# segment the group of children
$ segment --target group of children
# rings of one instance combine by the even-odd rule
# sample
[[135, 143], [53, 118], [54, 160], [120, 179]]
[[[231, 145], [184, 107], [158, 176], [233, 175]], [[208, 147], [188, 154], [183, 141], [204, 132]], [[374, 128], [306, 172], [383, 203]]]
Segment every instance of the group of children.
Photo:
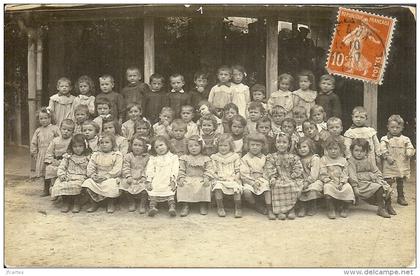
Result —
[[155, 217], [160, 202], [167, 202], [170, 216], [177, 216], [176, 203], [181, 204], [180, 216], [188, 216], [191, 203], [198, 203], [201, 215], [207, 215], [210, 201], [215, 200], [219, 217], [227, 216], [224, 209], [225, 197], [233, 200], [235, 217], [242, 217], [242, 200], [270, 219], [290, 219], [317, 214], [317, 201], [325, 199], [329, 218], [347, 217], [349, 206], [359, 199], [378, 205], [377, 215], [388, 218], [396, 213], [391, 203], [392, 186], [396, 182], [399, 205], [407, 205], [404, 195], [404, 180], [410, 176], [410, 158], [416, 153], [409, 138], [403, 135], [404, 120], [398, 115], [392, 115], [388, 121], [388, 134], [379, 141], [375, 130], [367, 125], [368, 114], [363, 107], [354, 107], [352, 114], [353, 126], [342, 135], [341, 108], [339, 97], [334, 93], [335, 79], [330, 75], [320, 76], [319, 92], [315, 91], [315, 80], [311, 71], [303, 71], [297, 76], [298, 90], [290, 92], [294, 79], [290, 74], [281, 74], [278, 79], [279, 90], [274, 92], [266, 99], [265, 87], [259, 83], [249, 88], [243, 82], [246, 75], [244, 68], [239, 66], [222, 66], [217, 70], [218, 83], [210, 89], [207, 73], [197, 72], [194, 77], [195, 88], [191, 91], [184, 91], [185, 80], [181, 74], [175, 74], [169, 77], [170, 89], [165, 89], [163, 75], [153, 74], [148, 85], [142, 82], [139, 68], [127, 68], [127, 86], [119, 93], [114, 91], [114, 79], [109, 74], [99, 77], [100, 93], [95, 97], [94, 81], [87, 76], [79, 77], [74, 88], [76, 96], [71, 95], [72, 85], [68, 78], [60, 78], [57, 83], [58, 93], [50, 97], [49, 107], [42, 107], [38, 114], [40, 126], [34, 133], [31, 144], [31, 154], [36, 160], [36, 176], [44, 179], [43, 196], [62, 197], [62, 212], [79, 212], [86, 196], [91, 200], [88, 212], [96, 211], [101, 201], [106, 200], [108, 213], [114, 213], [116, 199], [127, 202], [129, 211], [138, 211]]

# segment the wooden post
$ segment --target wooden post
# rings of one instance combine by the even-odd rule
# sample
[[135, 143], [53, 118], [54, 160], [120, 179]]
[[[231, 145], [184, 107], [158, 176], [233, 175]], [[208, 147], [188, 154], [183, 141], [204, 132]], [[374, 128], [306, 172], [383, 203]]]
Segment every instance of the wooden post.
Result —
[[33, 137], [32, 136], [35, 130], [36, 122], [36, 115], [35, 117], [36, 109], [36, 91], [37, 87], [36, 78], [37, 66], [36, 61], [37, 63], [36, 50], [36, 31], [32, 29], [28, 33], [28, 57], [27, 55], [28, 61], [27, 67], [28, 75], [28, 103], [29, 125], [29, 137]]
[[266, 73], [267, 99], [271, 93], [277, 90], [278, 65], [278, 20], [275, 18], [267, 18], [266, 25], [267, 32], [266, 49]]
[[155, 51], [154, 28], [154, 18], [152, 17], [145, 17], [144, 20], [144, 80], [146, 83], [150, 81], [149, 80], [150, 76], [154, 73], [155, 69]]
[[42, 62], [43, 56], [43, 42], [42, 38], [41, 33], [39, 30], [36, 43], [37, 44], [36, 57], [36, 107], [38, 110], [41, 106], [41, 101], [43, 85], [43, 60]]
[[65, 66], [66, 62], [66, 35], [62, 35], [68, 33], [68, 30], [66, 30], [62, 22], [57, 22], [50, 25], [48, 31], [48, 58], [46, 61], [46, 66], [48, 70], [48, 80], [46, 92], [44, 96], [49, 97], [57, 92], [57, 88], [56, 87], [58, 78], [62, 77], [67, 75], [66, 70], [67, 66]]
[[364, 106], [366, 109], [368, 113], [368, 122], [370, 126], [376, 129], [377, 129], [377, 119], [378, 97], [378, 85], [370, 83], [364, 82]]

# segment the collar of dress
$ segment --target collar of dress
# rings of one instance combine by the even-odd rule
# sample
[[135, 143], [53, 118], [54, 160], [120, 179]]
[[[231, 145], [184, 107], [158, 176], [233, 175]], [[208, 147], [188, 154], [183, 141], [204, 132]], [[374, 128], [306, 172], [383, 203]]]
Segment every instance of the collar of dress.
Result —
[[182, 89], [178, 91], [177, 91], [174, 89], [172, 89], [171, 92], [172, 93], [180, 92], [178, 93], [184, 93], [184, 90]]

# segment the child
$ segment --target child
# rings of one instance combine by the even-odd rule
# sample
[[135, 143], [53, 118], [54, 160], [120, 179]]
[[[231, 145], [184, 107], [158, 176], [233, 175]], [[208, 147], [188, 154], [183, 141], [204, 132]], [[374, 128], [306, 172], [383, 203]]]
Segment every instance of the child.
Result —
[[75, 127], [74, 134], [77, 134], [82, 133], [82, 126], [85, 121], [89, 119], [89, 111], [88, 106], [80, 104], [74, 108], [74, 117]]
[[231, 131], [230, 127], [231, 121], [234, 116], [239, 114], [239, 110], [237, 106], [233, 103], [229, 103], [225, 105], [223, 113], [222, 121], [223, 127], [223, 133], [231, 133]]
[[203, 140], [197, 135], [188, 138], [187, 150], [186, 155], [182, 155], [179, 160], [179, 168], [177, 194], [177, 201], [182, 202], [181, 217], [187, 216], [189, 212], [189, 204], [198, 202], [200, 205], [200, 214], [205, 215], [208, 213], [208, 205], [211, 200], [211, 196], [210, 185], [212, 177], [212, 163], [210, 158], [202, 154], [203, 144]]
[[[61, 122], [60, 129], [60, 136], [53, 139], [50, 143], [46, 151], [45, 156], [44, 163], [46, 164], [45, 173], [45, 184], [44, 191], [45, 189], [45, 194], [49, 195], [49, 188], [54, 185], [54, 182], [57, 176], [57, 170], [61, 160], [63, 156], [66, 152], [72, 136], [74, 131], [74, 122], [70, 119], [65, 119]], [[48, 188], [48, 192], [46, 191]]]
[[367, 156], [370, 149], [368, 141], [361, 138], [357, 138], [352, 141], [350, 149], [352, 154], [348, 161], [349, 181], [353, 188], [354, 193], [357, 198], [369, 201], [376, 202], [378, 206], [377, 214], [385, 218], [390, 218], [390, 215], [397, 215], [391, 204], [391, 190], [389, 185], [384, 180], [381, 173], [373, 160], [369, 160]]
[[239, 156], [243, 156], [244, 136], [244, 131], [246, 127], [247, 123], [245, 119], [240, 115], [236, 115], [232, 118], [230, 126], [234, 147], [234, 152], [236, 152]]
[[[271, 193], [268, 181], [263, 177], [264, 167], [266, 160], [266, 156], [262, 153], [266, 147], [266, 140], [263, 134], [258, 133], [248, 135], [247, 140], [247, 145], [248, 153], [241, 158], [240, 174], [243, 185], [243, 191], [245, 200], [250, 204], [255, 207], [258, 212], [265, 214], [267, 214], [270, 220], [275, 220], [276, 217], [273, 213], [271, 202]], [[257, 201], [262, 195], [266, 206], [266, 210], [260, 207]]]
[[285, 118], [282, 122], [281, 128], [282, 132], [278, 133], [281, 134], [283, 133], [286, 134], [290, 137], [290, 153], [295, 153], [296, 151], [296, 146], [300, 138], [296, 131], [296, 125], [295, 121], [291, 118]]
[[99, 132], [97, 133], [102, 133], [102, 129], [103, 119], [111, 116], [111, 105], [110, 101], [106, 98], [96, 98], [95, 102], [96, 108], [98, 115], [93, 121], [98, 124], [99, 128]]
[[316, 99], [316, 104], [317, 104], [323, 107], [326, 114], [326, 119], [332, 117], [336, 117], [341, 118], [342, 113], [340, 100], [337, 94], [334, 93], [335, 83], [335, 78], [332, 76], [327, 74], [321, 76], [319, 83], [320, 90]]
[[158, 212], [157, 206], [158, 202], [168, 202], [170, 216], [176, 216], [175, 203], [175, 199], [176, 181], [178, 176], [179, 164], [178, 156], [171, 153], [169, 149], [170, 145], [168, 139], [163, 136], [156, 136], [152, 142], [151, 156], [146, 167], [146, 185], [150, 200], [149, 210], [148, 215], [152, 217], [156, 215]]
[[232, 69], [227, 66], [223, 66], [218, 69], [217, 76], [219, 83], [211, 88], [208, 100], [215, 108], [215, 112], [219, 117], [222, 112], [225, 105], [232, 102], [232, 95], [233, 91], [232, 86], [230, 81], [232, 76]]
[[404, 180], [409, 179], [410, 175], [410, 159], [416, 153], [410, 139], [402, 134], [404, 127], [404, 119], [399, 115], [391, 115], [388, 120], [388, 135], [381, 137], [381, 146], [383, 153], [383, 174], [386, 181], [391, 185], [395, 182], [397, 183], [397, 191], [398, 195], [397, 200], [398, 204], [405, 206], [408, 205], [404, 195]]
[[274, 92], [271, 94], [267, 103], [268, 109], [271, 112], [273, 108], [274, 107], [278, 105], [282, 107], [283, 107], [286, 112], [286, 117], [292, 117], [292, 110], [294, 106], [292, 93], [290, 90], [291, 86], [293, 82], [294, 81], [292, 76], [288, 74], [281, 74], [278, 78], [278, 86], [279, 90]]
[[90, 149], [94, 152], [98, 151], [99, 149], [99, 138], [98, 136], [100, 128], [98, 124], [95, 122], [91, 120], [87, 120], [83, 123], [82, 128], [82, 133], [84, 134], [87, 141]]
[[232, 98], [231, 102], [237, 105], [239, 111], [239, 115], [245, 117], [246, 115], [247, 106], [250, 101], [250, 93], [249, 88], [248, 86], [243, 84], [243, 80], [246, 75], [244, 67], [240, 65], [236, 65], [232, 67]]
[[[338, 138], [336, 139], [340, 139], [344, 144], [345, 139], [343, 135], [341, 135], [342, 131], [343, 131], [342, 122], [340, 118], [335, 117], [331, 117], [327, 120], [327, 124], [328, 136], [332, 136]], [[344, 154], [344, 156], [347, 160], [351, 155], [350, 150], [346, 148]]]
[[268, 153], [275, 153], [276, 151], [275, 144], [275, 140], [271, 135], [271, 120], [266, 116], [262, 117], [257, 123], [257, 133], [259, 133], [263, 134], [266, 140], [265, 145], [265, 151]]
[[284, 133], [280, 133], [276, 138], [276, 144], [277, 152], [268, 155], [264, 169], [265, 176], [269, 181], [271, 189], [273, 212], [279, 219], [284, 220], [288, 218], [292, 220], [295, 219], [295, 215], [294, 208], [302, 189], [303, 180], [302, 176], [303, 170], [299, 157], [291, 153], [290, 154], [291, 141], [290, 136]]
[[194, 108], [198, 108], [198, 103], [203, 100], [208, 100], [210, 91], [210, 87], [208, 85], [208, 73], [207, 73], [203, 71], [199, 71], [194, 74], [194, 81], [195, 87], [191, 92], [191, 104]]
[[314, 105], [310, 110], [310, 115], [309, 119], [310, 119], [316, 123], [317, 127], [319, 132], [323, 131], [327, 131], [327, 124], [325, 120], [326, 120], [326, 114], [322, 106], [318, 105]]
[[300, 139], [297, 145], [297, 151], [301, 159], [303, 170], [303, 179], [304, 177], [302, 192], [299, 197], [297, 215], [299, 217], [303, 217], [306, 215], [312, 216], [316, 214], [316, 200], [323, 197], [323, 182], [319, 179], [320, 165], [320, 157], [315, 153], [314, 149], [315, 147], [313, 141], [309, 138], [305, 137]]
[[187, 139], [192, 136], [197, 135], [199, 135], [198, 127], [196, 123], [193, 121], [194, 115], [194, 110], [193, 106], [189, 105], [185, 105], [181, 107], [181, 118], [187, 125], [187, 131], [185, 135], [185, 136]]
[[203, 154], [210, 156], [218, 151], [216, 147], [215, 142], [219, 135], [215, 131], [217, 125], [217, 121], [215, 116], [211, 114], [207, 114], [207, 115], [202, 116], [198, 122], [198, 126], [200, 131], [201, 138], [202, 138], [204, 143]]
[[183, 87], [185, 84], [184, 78], [182, 75], [178, 74], [174, 74], [169, 77], [170, 84], [172, 88], [170, 92], [169, 92], [167, 96], [168, 102], [168, 106], [169, 106], [173, 109], [175, 117], [179, 118], [181, 110], [182, 105], [190, 105], [191, 103], [191, 95], [188, 91], [184, 91]]
[[56, 137], [60, 136], [59, 128], [55, 125], [51, 124], [51, 113], [46, 107], [42, 107], [38, 112], [37, 115], [40, 126], [35, 131], [31, 140], [30, 150], [32, 158], [35, 158], [36, 162], [35, 169], [35, 173], [34, 177], [39, 177], [43, 178], [44, 184], [44, 188], [42, 196], [48, 196], [49, 192], [49, 186], [48, 181], [44, 180], [45, 172], [45, 162], [44, 164], [47, 149], [51, 141]]
[[142, 110], [143, 110], [140, 104], [135, 102], [133, 102], [128, 104], [126, 109], [128, 114], [127, 113], [128, 120], [122, 124], [121, 131], [123, 136], [129, 140], [130, 141], [135, 132], [135, 122], [138, 120], [146, 120], [142, 115]]
[[208, 101], [201, 101], [198, 106], [199, 106], [199, 111], [201, 116], [207, 115], [208, 114], [213, 114], [217, 122], [216, 133], [221, 134], [223, 133], [223, 125], [222, 121], [217, 115], [212, 104]]
[[217, 212], [219, 217], [225, 217], [226, 215], [223, 204], [223, 195], [233, 195], [235, 206], [235, 218], [239, 218], [242, 217], [241, 201], [242, 187], [239, 170], [240, 166], [240, 156], [234, 152], [234, 146], [232, 136], [229, 134], [222, 134], [216, 142], [218, 153], [211, 155], [214, 173], [214, 181], [212, 191], [214, 192], [217, 206]]
[[307, 70], [304, 70], [298, 74], [299, 89], [293, 92], [293, 107], [302, 106], [305, 108], [307, 119], [310, 115], [310, 109], [315, 105], [315, 101], [317, 96], [317, 92], [313, 90], [314, 86], [315, 78], [312, 72]]
[[72, 213], [80, 213], [81, 203], [80, 201], [81, 197], [82, 184], [87, 177], [86, 174], [87, 166], [90, 159], [91, 150], [88, 146], [85, 138], [83, 134], [76, 134], [71, 139], [66, 153], [64, 154], [57, 171], [58, 178], [55, 182], [51, 192], [51, 196], [54, 197], [62, 196], [63, 204], [61, 212], [67, 213], [70, 209], [71, 204], [73, 203]]
[[251, 102], [249, 105], [248, 109], [249, 115], [247, 122], [247, 133], [256, 133], [256, 124], [258, 120], [262, 118], [265, 112], [265, 111], [261, 103], [255, 102]]
[[282, 121], [286, 118], [286, 111], [282, 106], [278, 105], [276, 105], [271, 109], [270, 114], [272, 120], [271, 122], [271, 126], [272, 136], [274, 137], [276, 136], [282, 131], [281, 128]]
[[95, 97], [93, 96], [95, 93], [95, 88], [93, 80], [88, 76], [84, 75], [80, 77], [79, 77], [76, 83], [75, 87], [75, 91], [78, 96], [74, 98], [74, 100], [72, 106], [72, 118], [75, 118], [75, 114], [77, 106], [82, 105], [83, 105], [87, 106], [89, 114], [88, 118], [94, 115], [95, 111]]
[[142, 76], [138, 67], [129, 67], [126, 71], [126, 76], [128, 83], [128, 85], [122, 89], [121, 94], [125, 102], [126, 106], [126, 110], [129, 112], [128, 105], [132, 103], [137, 103], [143, 111], [145, 107], [145, 103], [144, 99], [149, 89], [148, 85], [143, 82], [141, 82]]
[[336, 207], [340, 207], [340, 216], [344, 218], [348, 217], [348, 206], [355, 201], [355, 199], [352, 187], [348, 182], [348, 164], [346, 160], [343, 156], [345, 147], [341, 140], [334, 137], [329, 137], [325, 143], [326, 153], [321, 159], [320, 178], [324, 185], [323, 189], [328, 211], [328, 218], [332, 219], [336, 219]]
[[169, 138], [169, 134], [171, 131], [170, 125], [173, 121], [174, 113], [173, 109], [170, 107], [163, 107], [160, 113], [159, 118], [160, 118], [159, 122], [155, 123], [153, 126], [153, 130], [155, 135], [166, 136], [164, 137]]
[[187, 138], [185, 138], [185, 135], [187, 131], [187, 124], [181, 119], [175, 119], [171, 124], [171, 135], [173, 138], [169, 140], [171, 147], [171, 149], [173, 153], [179, 156], [186, 154], [187, 150]]
[[299, 135], [299, 137], [303, 137], [304, 135], [302, 127], [303, 120], [304, 121], [309, 117], [307, 117], [305, 108], [302, 106], [295, 106], [297, 107], [293, 108], [293, 119], [295, 120], [296, 126], [296, 130]]
[[[99, 77], [99, 81], [100, 85], [101, 93], [97, 95], [95, 101], [95, 105], [98, 106], [98, 101], [103, 99], [107, 99], [111, 105], [110, 108], [111, 115], [122, 123], [125, 107], [124, 100], [121, 94], [113, 91], [114, 85], [114, 78], [110, 75], [104, 75]], [[99, 109], [98, 112], [99, 114]]]
[[121, 134], [121, 128], [119, 122], [111, 116], [104, 118], [102, 127], [103, 131], [103, 133], [108, 133], [114, 135], [115, 141], [115, 145], [116, 147], [112, 150], [116, 151], [118, 151], [124, 156], [128, 151], [128, 140], [124, 137]]
[[324, 150], [323, 146], [325, 141], [329, 135], [325, 132], [319, 133], [317, 126], [315, 122], [311, 120], [305, 120], [302, 125], [303, 130], [304, 134], [304, 137], [311, 139], [314, 144], [314, 154], [316, 154], [321, 157], [324, 155]]
[[153, 130], [151, 125], [149, 121], [143, 120], [137, 120], [135, 124], [135, 134], [138, 134], [143, 138], [149, 143], [150, 142], [152, 137], [153, 137]]
[[145, 175], [145, 168], [150, 157], [147, 148], [148, 146], [146, 140], [138, 134], [134, 134], [130, 143], [130, 152], [124, 156], [122, 168], [122, 178], [120, 184], [119, 189], [125, 192], [128, 200], [128, 209], [130, 213], [136, 210], [136, 204], [135, 199], [140, 198], [139, 213], [143, 215], [146, 211], [147, 193], [145, 185], [146, 178]]
[[[265, 102], [266, 89], [264, 85], [258, 84], [254, 84], [250, 89], [251, 94], [252, 98], [252, 101], [256, 102], [260, 102], [263, 106], [266, 111], [267, 109], [267, 105]], [[245, 118], [249, 117], [248, 116], [248, 103], [246, 110], [246, 114]]]
[[367, 126], [367, 112], [364, 107], [358, 106], [353, 109], [352, 114], [352, 118], [353, 124], [344, 134], [345, 140], [344, 140], [346, 148], [350, 153], [350, 146], [353, 139], [358, 138], [362, 138], [368, 140], [371, 150], [369, 153], [368, 157], [375, 161], [379, 164], [380, 160], [381, 153], [380, 144], [376, 134], [377, 133], [375, 129]]
[[166, 102], [167, 92], [163, 89], [164, 85], [164, 77], [159, 74], [152, 74], [150, 77], [150, 89], [146, 91], [145, 97], [144, 112], [146, 118], [153, 124], [157, 123], [159, 120], [159, 114], [163, 107], [167, 105]]
[[62, 76], [57, 82], [57, 87], [58, 93], [50, 97], [49, 104], [47, 108], [51, 111], [52, 117], [57, 125], [57, 126], [61, 126], [61, 122], [65, 119], [72, 118], [72, 105], [75, 97], [69, 93], [72, 89], [71, 82], [68, 78]]
[[87, 179], [83, 182], [82, 187], [86, 188], [87, 192], [90, 197], [91, 205], [87, 210], [87, 212], [95, 212], [99, 206], [98, 202], [105, 200], [107, 200], [107, 212], [112, 214], [115, 210], [114, 199], [119, 197], [119, 178], [121, 174], [123, 159], [122, 153], [114, 150], [116, 147], [115, 136], [104, 131], [99, 141], [99, 145], [100, 151], [93, 153], [87, 167]]

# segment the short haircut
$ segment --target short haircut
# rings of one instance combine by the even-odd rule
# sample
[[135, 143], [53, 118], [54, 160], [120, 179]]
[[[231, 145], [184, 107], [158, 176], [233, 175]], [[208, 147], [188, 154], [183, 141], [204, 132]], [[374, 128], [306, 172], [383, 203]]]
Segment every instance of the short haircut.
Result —
[[301, 106], [297, 106], [292, 109], [293, 116], [297, 115], [298, 114], [305, 114], [306, 117], [306, 111], [305, 107]]
[[339, 139], [339, 137], [330, 136], [326, 139], [325, 144], [325, 149], [327, 150], [333, 146], [338, 146], [340, 149], [341, 153], [344, 153], [345, 151], [345, 147], [344, 143], [342, 139]]
[[108, 74], [104, 74], [106, 75], [103, 75], [99, 77], [99, 81], [104, 81], [108, 79], [110, 80], [113, 85], [115, 82], [114, 78], [110, 75]]
[[309, 70], [302, 70], [302, 71], [298, 73], [298, 79], [299, 81], [300, 77], [307, 77], [309, 80], [310, 84], [310, 88], [311, 90], [315, 89], [315, 77], [313, 73]]
[[72, 138], [69, 144], [67, 149], [67, 153], [72, 154], [74, 154], [73, 149], [73, 145], [78, 144], [79, 144], [83, 145], [84, 149], [83, 151], [83, 155], [87, 155], [91, 153], [92, 153], [92, 151], [89, 146], [88, 142], [86, 141], [86, 137], [82, 134], [75, 134]]
[[88, 106], [83, 104], [81, 104], [77, 105], [74, 109], [74, 114], [76, 114], [76, 113], [81, 111], [86, 113], [89, 117], [89, 111]]
[[352, 152], [355, 147], [356, 146], [360, 146], [364, 152], [365, 152], [369, 153], [371, 149], [369, 143], [366, 139], [360, 138], [356, 138], [352, 140], [352, 142], [350, 146], [350, 149]]
[[178, 129], [179, 128], [186, 130], [187, 130], [187, 124], [181, 119], [177, 119], [173, 120], [171, 124], [172, 128], [172, 130], [176, 128]]
[[169, 80], [171, 80], [171, 79], [180, 77], [182, 80], [183, 82], [184, 80], [184, 76], [178, 73], [173, 73], [175, 74], [170, 75]]
[[319, 82], [321, 82], [325, 80], [331, 81], [334, 86], [335, 86], [335, 78], [333, 76], [328, 74], [325, 74], [321, 76]]
[[154, 79], [158, 79], [162, 80], [163, 83], [165, 79], [161, 74], [155, 73], [151, 75], [149, 79], [150, 84]]
[[336, 117], [330, 117], [327, 121], [327, 128], [330, 125], [334, 123], [339, 123], [342, 127], [342, 120], [340, 118]]
[[248, 107], [248, 111], [257, 109], [262, 113], [266, 112], [265, 111], [265, 110], [261, 102], [257, 102], [253, 101], [254, 102], [250, 102]]
[[287, 113], [286, 109], [284, 107], [279, 105], [275, 105], [271, 110], [271, 115], [278, 114], [282, 114], [286, 115]]
[[293, 79], [292, 75], [285, 73], [278, 76], [278, 83], [279, 83], [284, 80], [286, 80], [290, 83], [288, 84], [292, 84], [294, 81], [294, 77]]
[[90, 125], [94, 127], [96, 131], [96, 133], [99, 133], [100, 129], [100, 127], [95, 121], [91, 120], [87, 120], [83, 122], [82, 126], [82, 130], [83, 130], [83, 126], [88, 125]]
[[80, 94], [80, 92], [79, 85], [82, 83], [87, 83], [89, 87], [89, 91], [88, 94], [89, 96], [95, 94], [95, 85], [93, 81], [89, 76], [85, 75], [81, 76], [80, 76], [76, 82], [75, 89], [76, 94]]
[[129, 71], [137, 71], [139, 74], [141, 78], [141, 72], [139, 68], [134, 66], [131, 66], [126, 69], [126, 73], [127, 75]]
[[141, 104], [140, 104], [136, 102], [132, 102], [127, 104], [127, 109], [126, 107], [127, 114], [133, 107], [137, 107], [140, 112], [141, 115], [143, 111], [142, 108]]
[[260, 124], [267, 123], [270, 125], [270, 129], [271, 127], [271, 119], [267, 116], [263, 116], [262, 118], [258, 120], [256, 124], [256, 128], [258, 128]]
[[194, 113], [195, 109], [193, 106], [189, 105], [183, 105], [181, 108], [181, 113], [182, 111], [187, 109], [193, 113]]
[[357, 107], [354, 107], [352, 111], [352, 115], [354, 115], [356, 113], [362, 113], [366, 115], [367, 118], [367, 111], [364, 107], [360, 106], [355, 106]]
[[70, 126], [74, 128], [73, 129], [75, 128], [75, 122], [71, 119], [65, 119], [61, 122], [60, 127], [60, 128], [64, 125]]
[[213, 125], [215, 131], [217, 128], [217, 121], [216, 117], [212, 114], [207, 114], [203, 116], [198, 120], [198, 126], [201, 128], [204, 121], [211, 121]]
[[95, 101], [95, 105], [96, 109], [99, 105], [108, 105], [109, 109], [113, 108], [112, 107], [112, 105], [110, 101], [106, 98], [100, 97], [102, 98], [96, 98]]
[[392, 115], [388, 118], [388, 124], [392, 122], [396, 122], [398, 125], [403, 126], [404, 126], [404, 119], [399, 115], [394, 115], [396, 114]]
[[194, 81], [195, 81], [200, 78], [204, 79], [208, 79], [209, 77], [209, 76], [208, 72], [202, 71], [198, 71], [194, 73]]
[[311, 107], [310, 112], [311, 117], [313, 114], [314, 113], [318, 111], [323, 112], [321, 113], [325, 113], [325, 112], [324, 108], [320, 105], [315, 105]]
[[232, 71], [235, 70], [237, 70], [243, 73], [244, 74], [245, 74], [245, 70], [244, 66], [240, 65], [233, 65], [232, 67]]
[[286, 118], [281, 122], [281, 126], [285, 125], [284, 124], [284, 123], [288, 123], [292, 124], [295, 129], [296, 129], [296, 121], [292, 118]]
[[122, 135], [121, 128], [121, 126], [118, 120], [116, 119], [111, 115], [112, 116], [110, 116], [103, 118], [102, 123], [102, 130], [104, 129], [104, 125], [108, 123], [112, 123], [114, 127], [116, 136], [117, 135]]
[[239, 115], [234, 115], [230, 121], [229, 123], [229, 127], [231, 128], [234, 121], [240, 122], [240, 123], [244, 128], [247, 125], [247, 121], [246, 120], [243, 116]]
[[251, 133], [246, 137], [246, 141], [248, 145], [248, 149], [249, 147], [249, 142], [253, 141], [262, 143], [264, 147], [267, 143], [267, 140], [265, 136], [263, 134], [256, 132], [255, 133]]
[[239, 109], [237, 105], [233, 103], [229, 103], [225, 105], [223, 109], [225, 112], [230, 110], [231, 109], [235, 110], [238, 114], [239, 113]]
[[172, 117], [173, 115], [174, 117], [174, 111], [171, 107], [165, 106], [166, 107], [162, 107], [160, 114], [166, 113], [170, 113]]
[[305, 127], [305, 125], [310, 125], [314, 126], [316, 130], [318, 130], [317, 125], [314, 121], [310, 119], [307, 119], [303, 121], [302, 124], [302, 131]]
[[220, 66], [217, 70], [217, 73], [220, 73], [222, 71], [228, 71], [231, 76], [232, 74], [232, 68], [226, 65], [224, 65]]
[[263, 93], [265, 96], [266, 94], [266, 87], [264, 85], [260, 84], [256, 84], [254, 85], [250, 88], [250, 92], [253, 93], [257, 91]]
[[69, 83], [68, 84], [71, 88], [72, 84], [72, 83], [70, 79], [66, 77], [62, 77], [58, 79], [57, 82], [57, 88], [59, 84], [63, 82]]

